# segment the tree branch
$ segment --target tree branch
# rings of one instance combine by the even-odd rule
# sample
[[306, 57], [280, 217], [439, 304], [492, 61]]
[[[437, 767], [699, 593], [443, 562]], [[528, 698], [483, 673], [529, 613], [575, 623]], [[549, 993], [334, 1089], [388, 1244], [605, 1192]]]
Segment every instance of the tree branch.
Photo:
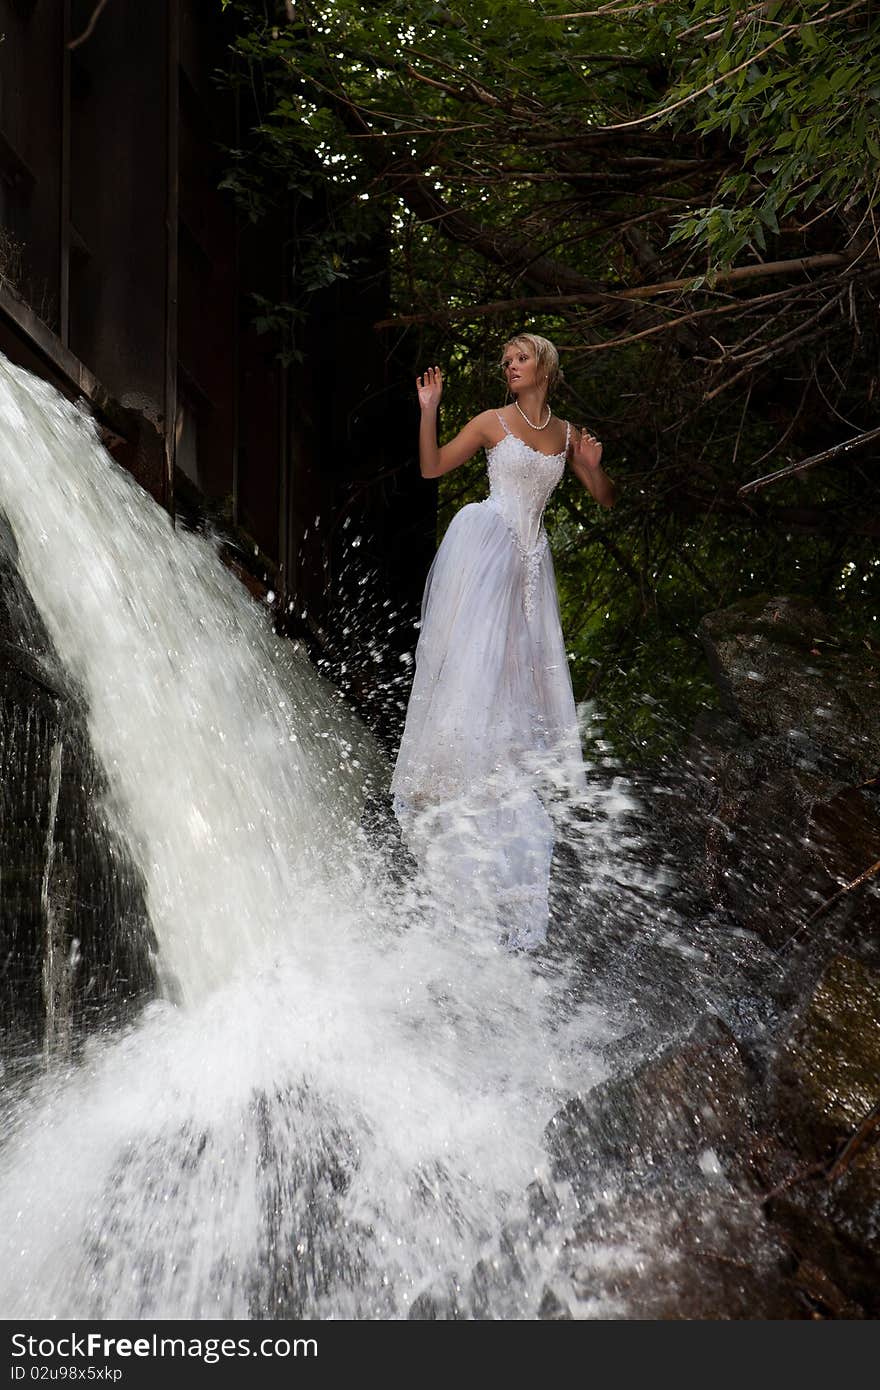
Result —
[[880, 426], [835, 445], [824, 451], [742, 485], [738, 490], [738, 496], [756, 492], [777, 481], [803, 473], [814, 467], [843, 457], [875, 441], [880, 439]]
[[[692, 276], [653, 284], [621, 289], [598, 285], [582, 292], [532, 296], [491, 302], [487, 304], [435, 311], [413, 315], [402, 315], [374, 323], [374, 329], [378, 331], [421, 323], [461, 320], [473, 321], [491, 314], [505, 314], [514, 309], [553, 308], [576, 304], [606, 304], [610, 301], [637, 301], [682, 291], [698, 292], [704, 289], [691, 290], [696, 277]], [[813, 256], [733, 268], [714, 277], [713, 286], [770, 277], [776, 275], [788, 275], [848, 265], [852, 258], [842, 253], [821, 253]], [[448, 223], [440, 229], [455, 237]]]

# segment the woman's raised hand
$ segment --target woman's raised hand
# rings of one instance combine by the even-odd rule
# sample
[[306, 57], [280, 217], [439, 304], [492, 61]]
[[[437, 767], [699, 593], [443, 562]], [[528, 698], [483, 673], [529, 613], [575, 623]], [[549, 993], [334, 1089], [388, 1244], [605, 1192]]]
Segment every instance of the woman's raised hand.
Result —
[[416, 383], [420, 408], [425, 409], [436, 408], [439, 404], [442, 393], [442, 374], [439, 367], [435, 366], [427, 369], [423, 375], [416, 378]]
[[573, 460], [582, 464], [591, 469], [597, 468], [601, 462], [603, 446], [601, 442], [584, 428], [576, 428], [574, 432]]

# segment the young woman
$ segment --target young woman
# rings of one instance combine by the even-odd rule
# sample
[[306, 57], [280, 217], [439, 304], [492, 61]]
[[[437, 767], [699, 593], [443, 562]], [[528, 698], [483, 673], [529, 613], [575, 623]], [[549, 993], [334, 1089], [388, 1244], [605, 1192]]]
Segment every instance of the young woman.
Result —
[[601, 467], [602, 445], [593, 435], [555, 417], [547, 401], [559, 374], [557, 350], [544, 337], [523, 333], [505, 344], [501, 364], [514, 404], [476, 415], [448, 445], [437, 447], [437, 413], [443, 387], [441, 369], [432, 366], [416, 382], [421, 410], [420, 463], [424, 478], [444, 476], [485, 448], [490, 492], [487, 500], [462, 507], [451, 522], [427, 576], [413, 686], [392, 783], [395, 813], [417, 859], [459, 887], [462, 907], [492, 921], [510, 948], [532, 948], [547, 937], [549, 875], [554, 839], [553, 826], [537, 790], [542, 786], [577, 793], [584, 790], [584, 775], [574, 700], [562, 634], [553, 566], [542, 521], [545, 505], [568, 465], [600, 506], [614, 505], [614, 486]]

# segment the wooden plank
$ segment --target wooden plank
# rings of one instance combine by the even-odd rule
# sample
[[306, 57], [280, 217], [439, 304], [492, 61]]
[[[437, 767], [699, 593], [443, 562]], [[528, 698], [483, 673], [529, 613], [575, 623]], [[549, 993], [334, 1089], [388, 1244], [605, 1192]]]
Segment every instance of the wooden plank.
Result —
[[166, 473], [166, 508], [174, 517], [174, 480], [177, 408], [178, 268], [179, 169], [178, 146], [180, 37], [179, 0], [167, 0], [166, 129], [167, 170], [166, 183], [166, 303], [164, 421]]
[[71, 38], [71, 27], [70, 0], [63, 0], [62, 27], [62, 79], [59, 97], [60, 103], [60, 185], [59, 208], [59, 334], [62, 344], [67, 348], [70, 344], [70, 266], [71, 232], [71, 59], [68, 45]]

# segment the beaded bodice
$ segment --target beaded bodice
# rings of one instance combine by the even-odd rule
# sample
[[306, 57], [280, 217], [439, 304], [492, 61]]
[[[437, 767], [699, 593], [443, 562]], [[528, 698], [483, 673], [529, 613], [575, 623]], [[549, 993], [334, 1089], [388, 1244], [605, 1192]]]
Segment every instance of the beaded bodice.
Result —
[[543, 513], [550, 496], [563, 475], [570, 434], [570, 425], [566, 426], [565, 446], [558, 454], [548, 455], [536, 450], [510, 431], [502, 416], [498, 415], [506, 433], [499, 442], [486, 450], [491, 499], [505, 519], [521, 549], [528, 551], [540, 540]]
[[526, 569], [524, 599], [527, 615], [531, 612], [534, 588], [547, 539], [542, 523], [543, 513], [550, 496], [563, 475], [570, 438], [570, 424], [566, 425], [565, 447], [557, 454], [548, 455], [534, 448], [512, 433], [503, 417], [498, 415], [506, 433], [499, 442], [486, 449], [490, 490], [488, 502], [503, 518], [519, 551]]

